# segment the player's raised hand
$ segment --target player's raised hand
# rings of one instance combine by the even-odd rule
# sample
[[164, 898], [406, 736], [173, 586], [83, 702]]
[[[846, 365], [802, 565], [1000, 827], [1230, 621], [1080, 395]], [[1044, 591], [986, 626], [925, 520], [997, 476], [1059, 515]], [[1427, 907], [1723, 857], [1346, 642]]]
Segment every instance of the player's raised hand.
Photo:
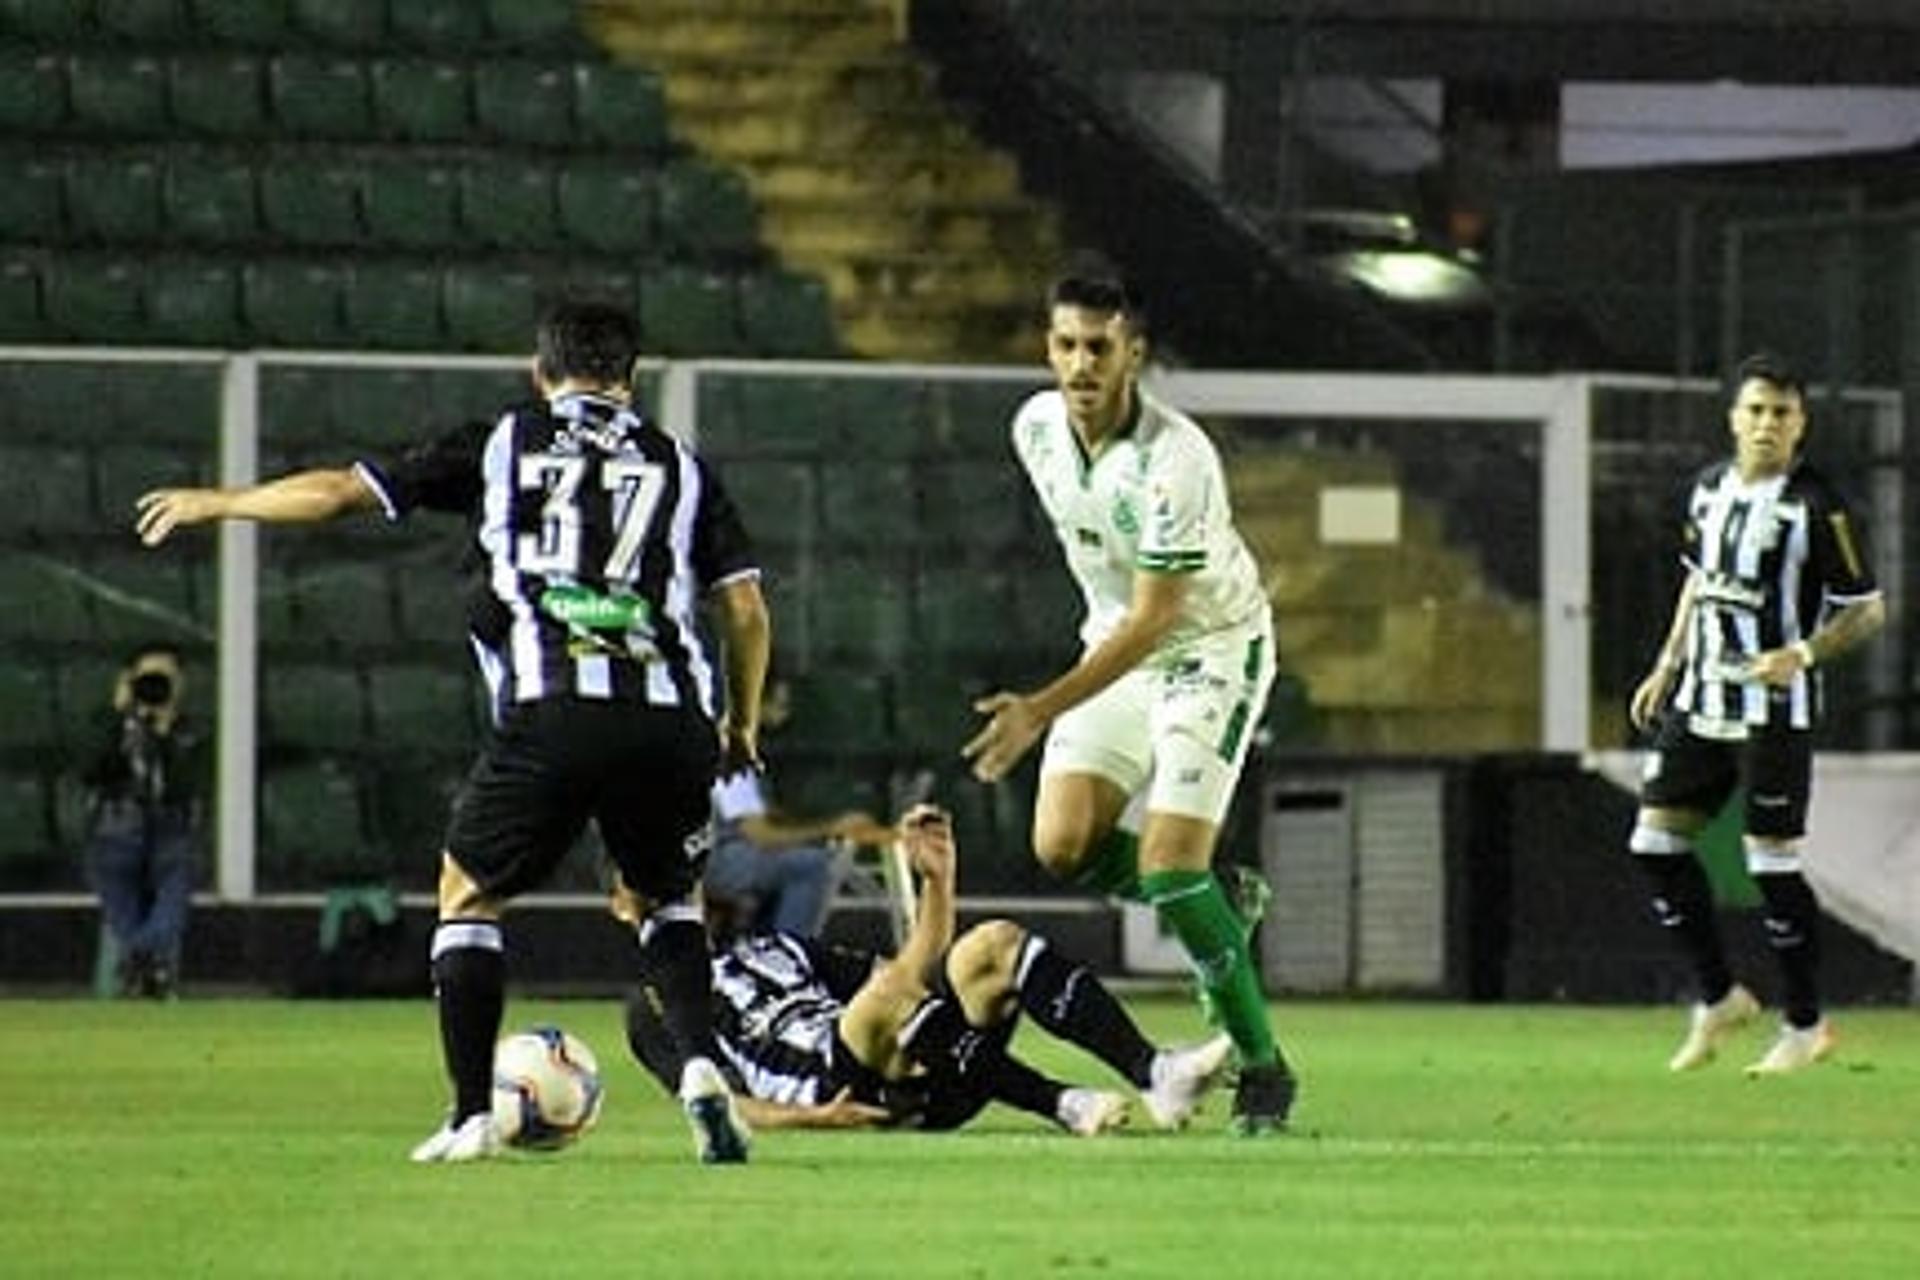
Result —
[[962, 747], [962, 756], [971, 760], [974, 776], [984, 782], [994, 782], [1006, 774], [1020, 759], [1039, 737], [1046, 726], [1025, 696], [1003, 691], [983, 697], [974, 703], [975, 710], [989, 717], [987, 724]]
[[168, 488], [147, 492], [136, 500], [136, 530], [146, 546], [158, 546], [176, 529], [218, 519], [225, 513], [225, 496], [220, 490], [199, 488]]
[[950, 816], [945, 810], [930, 804], [915, 805], [902, 817], [900, 825], [900, 842], [914, 871], [930, 879], [951, 881], [955, 867], [955, 846]]

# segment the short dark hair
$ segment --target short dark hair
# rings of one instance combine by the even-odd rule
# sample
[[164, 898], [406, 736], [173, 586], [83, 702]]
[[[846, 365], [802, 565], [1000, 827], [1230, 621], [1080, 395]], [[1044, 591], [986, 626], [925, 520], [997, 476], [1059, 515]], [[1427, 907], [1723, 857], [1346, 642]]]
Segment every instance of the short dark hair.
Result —
[[1796, 368], [1783, 356], [1776, 352], [1763, 350], [1748, 355], [1737, 365], [1729, 392], [1729, 399], [1737, 399], [1741, 387], [1749, 381], [1758, 380], [1797, 395], [1804, 401], [1806, 397], [1804, 380]]
[[1135, 333], [1145, 333], [1146, 313], [1140, 297], [1113, 263], [1097, 253], [1083, 252], [1073, 256], [1063, 271], [1055, 279], [1048, 293], [1048, 309], [1059, 306], [1074, 306], [1097, 312], [1120, 314]]
[[626, 386], [640, 351], [640, 328], [633, 314], [623, 307], [600, 301], [569, 300], [557, 303], [546, 311], [539, 322], [536, 339], [536, 360], [540, 375], [550, 383], [575, 379], [613, 386]]

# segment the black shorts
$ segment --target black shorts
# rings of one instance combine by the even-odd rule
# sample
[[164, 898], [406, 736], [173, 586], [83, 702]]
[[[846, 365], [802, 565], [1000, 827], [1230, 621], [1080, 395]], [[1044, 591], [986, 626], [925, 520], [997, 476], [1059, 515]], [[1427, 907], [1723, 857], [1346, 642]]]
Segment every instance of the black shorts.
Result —
[[995, 1099], [1000, 1068], [1017, 1025], [1017, 1016], [986, 1029], [969, 1024], [960, 1001], [948, 985], [943, 972], [936, 991], [926, 997], [910, 1017], [902, 1048], [925, 1072], [911, 1082], [923, 1093], [922, 1109], [914, 1127], [932, 1131], [952, 1130], [968, 1122]]
[[487, 745], [455, 798], [446, 841], [447, 852], [488, 897], [505, 900], [546, 880], [592, 819], [627, 885], [656, 903], [686, 898], [696, 882], [710, 811], [710, 790], [718, 763], [718, 739], [711, 722], [695, 711], [630, 703], [554, 698], [514, 706]]
[[1666, 716], [1656, 733], [1639, 797], [1643, 807], [1682, 809], [1710, 816], [1722, 807], [1737, 786], [1745, 789], [1744, 831], [1749, 835], [1788, 839], [1804, 836], [1811, 789], [1812, 744], [1809, 731], [1767, 727], [1755, 728], [1746, 740], [1726, 741], [1701, 737], [1689, 731], [1685, 715]]

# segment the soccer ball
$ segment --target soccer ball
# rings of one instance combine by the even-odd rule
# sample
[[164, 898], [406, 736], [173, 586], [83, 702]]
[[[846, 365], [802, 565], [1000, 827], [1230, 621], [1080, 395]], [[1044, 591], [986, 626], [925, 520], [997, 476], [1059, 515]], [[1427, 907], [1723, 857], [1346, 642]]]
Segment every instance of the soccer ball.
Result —
[[496, 1045], [493, 1072], [492, 1112], [496, 1129], [504, 1142], [518, 1148], [551, 1151], [572, 1143], [596, 1122], [604, 1093], [596, 1058], [584, 1042], [555, 1026], [537, 1026], [501, 1039]]

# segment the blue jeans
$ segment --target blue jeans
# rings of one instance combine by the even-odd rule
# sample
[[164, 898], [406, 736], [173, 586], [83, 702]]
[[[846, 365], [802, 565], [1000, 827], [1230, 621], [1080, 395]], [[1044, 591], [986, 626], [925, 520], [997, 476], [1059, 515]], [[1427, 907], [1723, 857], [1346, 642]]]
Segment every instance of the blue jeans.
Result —
[[809, 937], [817, 935], [824, 921], [833, 884], [834, 851], [823, 845], [798, 845], [765, 850], [723, 825], [708, 859], [704, 877], [705, 889], [712, 898], [731, 900], [752, 899], [756, 905], [752, 924], [758, 929], [772, 929]]
[[197, 867], [194, 833], [182, 822], [161, 817], [149, 822], [107, 822], [97, 827], [88, 847], [89, 867], [107, 925], [125, 957], [142, 956], [177, 970]]

